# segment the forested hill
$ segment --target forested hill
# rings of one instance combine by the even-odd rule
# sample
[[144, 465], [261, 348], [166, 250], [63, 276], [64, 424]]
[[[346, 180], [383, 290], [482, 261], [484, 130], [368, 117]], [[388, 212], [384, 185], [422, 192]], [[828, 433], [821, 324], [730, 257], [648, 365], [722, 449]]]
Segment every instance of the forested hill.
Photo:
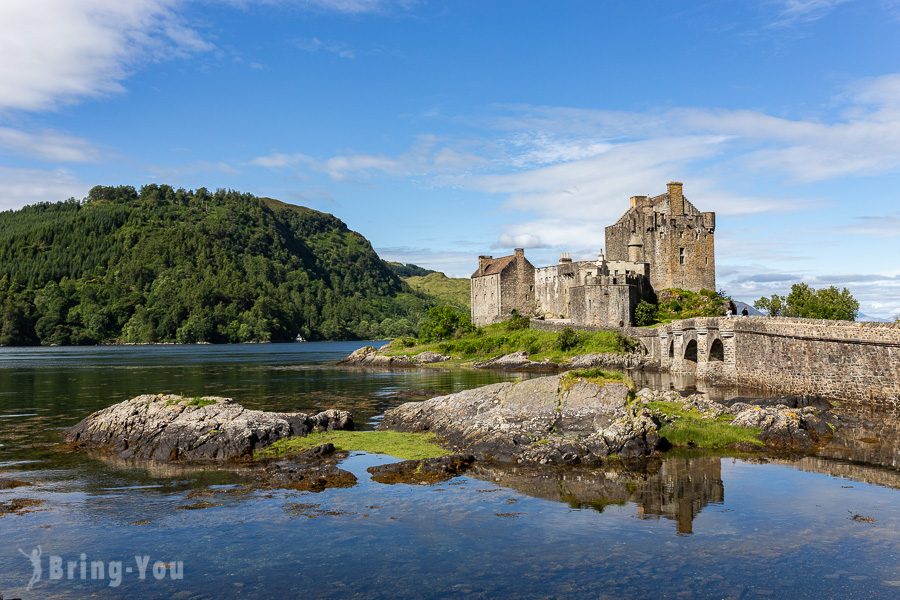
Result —
[[161, 185], [147, 185], [138, 191], [130, 187], [95, 187], [84, 200], [40, 204], [0, 213], [0, 344], [87, 344], [109, 342], [234, 342], [291, 340], [300, 335], [307, 339], [371, 338], [411, 334], [424, 311], [434, 303], [427, 296], [412, 291], [375, 252], [369, 242], [332, 215], [238, 192], [175, 189]]

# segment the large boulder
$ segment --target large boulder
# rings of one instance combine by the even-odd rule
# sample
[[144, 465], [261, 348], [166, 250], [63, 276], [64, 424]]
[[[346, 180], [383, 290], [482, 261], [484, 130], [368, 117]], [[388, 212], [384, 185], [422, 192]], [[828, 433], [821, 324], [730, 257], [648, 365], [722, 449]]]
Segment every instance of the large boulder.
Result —
[[564, 379], [556, 375], [512, 383], [499, 383], [419, 402], [407, 403], [386, 412], [381, 427], [406, 431], [432, 431], [457, 449], [475, 454], [479, 459], [538, 464], [597, 464], [613, 453], [624, 457], [642, 456], [653, 452], [659, 440], [656, 425], [647, 409], [632, 401], [629, 388], [621, 383], [598, 385], [587, 381]]
[[247, 409], [230, 399], [217, 397], [187, 398], [175, 395], [141, 395], [94, 413], [65, 432], [66, 441], [81, 447], [112, 451], [120, 457], [164, 461], [225, 461], [251, 457], [254, 451], [289, 436], [303, 436], [312, 431], [353, 428], [352, 416], [347, 411], [329, 410], [316, 414], [267, 412]]

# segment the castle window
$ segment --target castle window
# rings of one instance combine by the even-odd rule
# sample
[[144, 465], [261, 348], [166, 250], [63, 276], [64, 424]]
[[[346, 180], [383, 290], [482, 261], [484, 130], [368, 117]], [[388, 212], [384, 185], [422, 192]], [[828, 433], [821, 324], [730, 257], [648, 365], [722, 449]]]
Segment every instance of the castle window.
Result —
[[680, 264], [683, 265], [685, 264], [685, 248], [681, 247], [679, 252], [679, 256]]

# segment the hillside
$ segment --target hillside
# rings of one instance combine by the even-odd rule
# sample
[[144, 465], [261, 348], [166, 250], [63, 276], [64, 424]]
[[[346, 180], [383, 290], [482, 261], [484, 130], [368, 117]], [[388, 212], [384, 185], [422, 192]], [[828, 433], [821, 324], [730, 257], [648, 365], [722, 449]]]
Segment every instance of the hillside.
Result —
[[470, 280], [466, 278], [450, 278], [439, 272], [433, 272], [423, 276], [411, 276], [404, 279], [413, 289], [436, 298], [440, 303], [453, 305], [468, 310], [471, 304], [470, 291]]
[[107, 342], [232, 342], [293, 340], [298, 334], [307, 339], [333, 339], [390, 337], [413, 333], [423, 312], [435, 302], [408, 287], [374, 251], [370, 242], [332, 215], [238, 192], [176, 189], [162, 185], [147, 185], [138, 191], [130, 187], [95, 187], [84, 201], [45, 203], [0, 213], [0, 344], [87, 344]]

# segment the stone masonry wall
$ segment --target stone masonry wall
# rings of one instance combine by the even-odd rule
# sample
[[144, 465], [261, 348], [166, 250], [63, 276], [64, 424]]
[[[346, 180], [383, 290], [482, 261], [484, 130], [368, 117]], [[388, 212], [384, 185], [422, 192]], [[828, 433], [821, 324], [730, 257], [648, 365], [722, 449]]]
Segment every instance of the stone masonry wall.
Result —
[[738, 383], [795, 394], [812, 394], [835, 398], [849, 395], [877, 399], [900, 399], [900, 325], [887, 323], [861, 323], [798, 319], [734, 318], [735, 343], [734, 347], [735, 375]]
[[[837, 399], [867, 399], [900, 403], [900, 325], [891, 323], [864, 323], [802, 319], [755, 317], [689, 319], [650, 329], [632, 330], [663, 368], [678, 372], [695, 372], [698, 378], [715, 382], [750, 387], [784, 394], [811, 395]], [[722, 346], [725, 360], [715, 361], [709, 353], [717, 340]], [[697, 362], [686, 360], [687, 348], [692, 342], [697, 345]]]
[[499, 320], [501, 314], [500, 301], [501, 295], [500, 274], [472, 278], [470, 282], [471, 302], [472, 311], [471, 316], [474, 324], [481, 326], [492, 323]]

